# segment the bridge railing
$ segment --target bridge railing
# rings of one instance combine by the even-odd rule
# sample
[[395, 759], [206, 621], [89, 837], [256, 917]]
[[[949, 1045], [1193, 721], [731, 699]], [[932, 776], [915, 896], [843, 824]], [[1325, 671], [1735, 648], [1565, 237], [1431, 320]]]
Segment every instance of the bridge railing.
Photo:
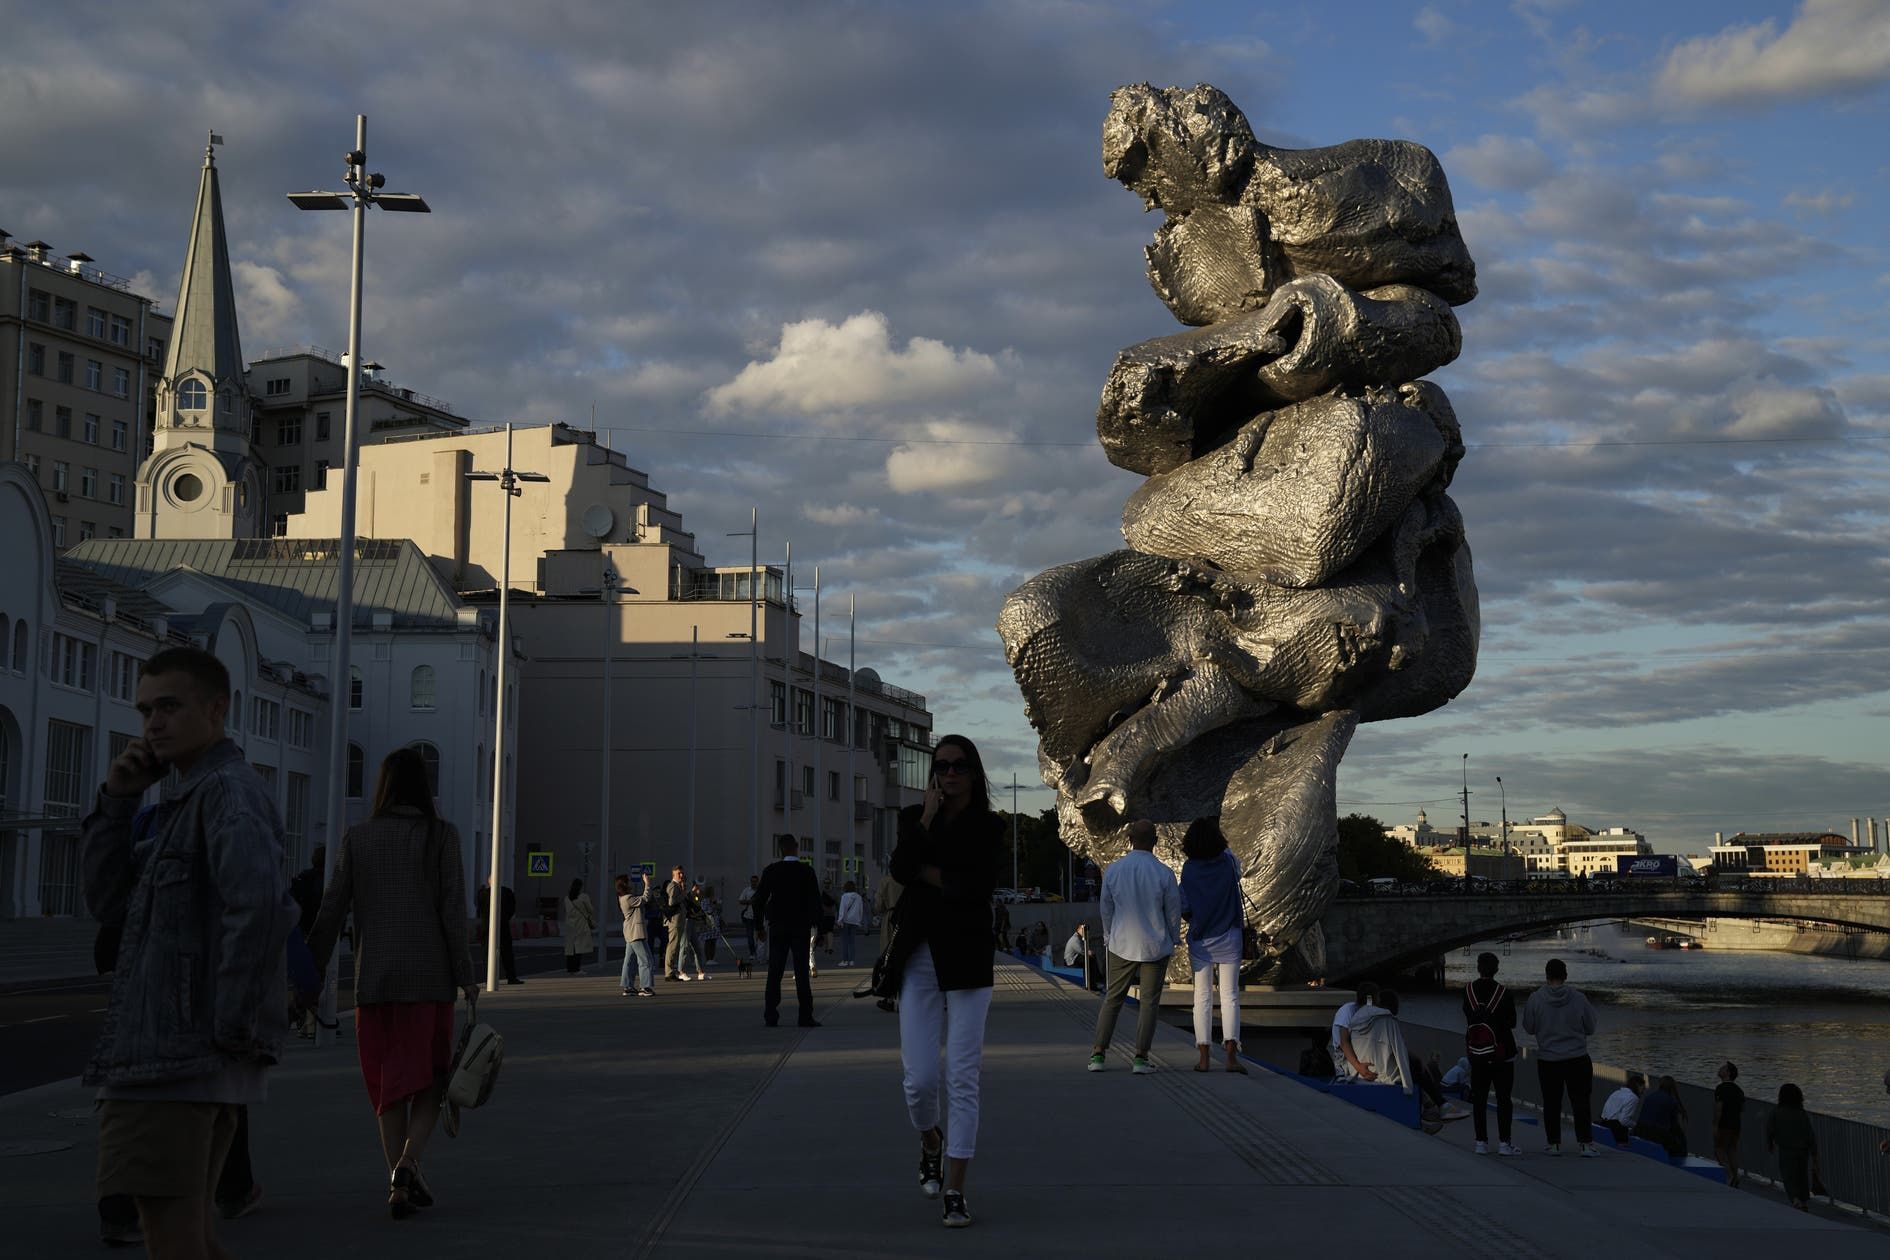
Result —
[[1706, 894], [1725, 893], [1773, 895], [1890, 896], [1890, 879], [1747, 877], [1716, 876], [1709, 879], [1668, 878], [1566, 879], [1536, 879], [1507, 881], [1475, 880], [1467, 888], [1460, 878], [1442, 878], [1381, 888], [1344, 881], [1337, 895], [1341, 899], [1394, 899], [1416, 896], [1526, 896], [1533, 895]]

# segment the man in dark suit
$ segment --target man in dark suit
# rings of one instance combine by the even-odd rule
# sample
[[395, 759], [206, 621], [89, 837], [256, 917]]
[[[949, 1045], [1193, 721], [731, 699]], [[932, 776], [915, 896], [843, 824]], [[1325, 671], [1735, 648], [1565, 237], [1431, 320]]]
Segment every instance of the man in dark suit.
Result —
[[783, 858], [766, 868], [751, 903], [759, 939], [768, 943], [768, 973], [764, 996], [764, 1022], [771, 1027], [778, 1025], [783, 971], [792, 958], [799, 1009], [799, 1026], [820, 1027], [813, 1015], [813, 1000], [809, 970], [810, 934], [821, 919], [820, 887], [812, 867], [798, 860], [798, 840], [788, 833], [776, 838]]

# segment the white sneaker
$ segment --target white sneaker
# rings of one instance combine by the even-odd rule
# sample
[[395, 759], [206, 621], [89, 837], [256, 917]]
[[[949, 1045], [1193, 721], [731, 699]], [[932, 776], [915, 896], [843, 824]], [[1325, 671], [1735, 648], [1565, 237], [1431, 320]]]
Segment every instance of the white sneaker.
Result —
[[1474, 1153], [1478, 1155], [1488, 1155], [1490, 1149], [1487, 1141], [1476, 1141], [1474, 1148]]
[[1561, 1147], [1559, 1143], [1552, 1143], [1547, 1145], [1545, 1152], [1546, 1155], [1552, 1157], [1559, 1157], [1562, 1153]]
[[704, 972], [698, 972], [694, 978], [697, 981], [705, 981], [709, 978]]
[[1584, 1158], [1597, 1158], [1599, 1154], [1598, 1149], [1594, 1143], [1579, 1143], [1579, 1157]]
[[675, 978], [677, 982], [688, 982], [695, 978], [687, 974], [680, 974]]
[[1522, 1152], [1518, 1146], [1508, 1142], [1503, 1142], [1499, 1144], [1498, 1151], [1499, 1156], [1514, 1157], [1520, 1156]]

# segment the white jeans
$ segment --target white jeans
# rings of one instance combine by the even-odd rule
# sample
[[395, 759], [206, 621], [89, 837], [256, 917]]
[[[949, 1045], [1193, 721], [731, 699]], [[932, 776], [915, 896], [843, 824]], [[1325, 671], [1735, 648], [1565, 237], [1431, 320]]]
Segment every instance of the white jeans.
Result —
[[953, 1159], [973, 1158], [979, 1122], [980, 1078], [984, 1030], [992, 993], [991, 987], [941, 992], [928, 945], [921, 943], [905, 966], [898, 1007], [905, 1096], [913, 1128], [923, 1133], [938, 1125], [940, 1117], [940, 1040], [944, 1038], [944, 1070], [948, 1109], [945, 1154]]
[[1239, 962], [1225, 962], [1216, 964], [1198, 963], [1193, 964], [1193, 1014], [1196, 1045], [1212, 1045], [1212, 984], [1217, 978], [1221, 991], [1221, 1024], [1224, 1041], [1238, 1041], [1240, 1032], [1239, 988]]

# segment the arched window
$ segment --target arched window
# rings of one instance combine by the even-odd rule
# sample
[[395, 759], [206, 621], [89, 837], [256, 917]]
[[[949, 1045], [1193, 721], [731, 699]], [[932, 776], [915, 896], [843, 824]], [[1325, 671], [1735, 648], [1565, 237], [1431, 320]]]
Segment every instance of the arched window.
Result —
[[358, 667], [350, 666], [350, 672], [349, 709], [357, 711], [361, 709], [363, 704], [363, 677]]
[[431, 666], [421, 665], [414, 668], [411, 675], [411, 707], [415, 709], [433, 709], [435, 705], [435, 671]]
[[426, 741], [415, 741], [410, 747], [419, 752], [426, 769], [430, 794], [438, 798], [440, 789], [440, 754], [436, 746]]
[[346, 794], [349, 799], [361, 799], [363, 795], [365, 772], [365, 756], [361, 747], [351, 742], [348, 747], [347, 762], [347, 785]]
[[12, 657], [12, 669], [25, 673], [29, 668], [30, 662], [29, 658], [30, 630], [29, 623], [24, 619], [20, 619], [14, 626]]
[[204, 411], [208, 406], [208, 392], [204, 383], [196, 378], [185, 381], [178, 386], [176, 392], [178, 411]]
[[[0, 653], [4, 652], [10, 644], [10, 628], [9, 619], [5, 614], [0, 614]], [[4, 660], [0, 660], [0, 667], [9, 664]]]

